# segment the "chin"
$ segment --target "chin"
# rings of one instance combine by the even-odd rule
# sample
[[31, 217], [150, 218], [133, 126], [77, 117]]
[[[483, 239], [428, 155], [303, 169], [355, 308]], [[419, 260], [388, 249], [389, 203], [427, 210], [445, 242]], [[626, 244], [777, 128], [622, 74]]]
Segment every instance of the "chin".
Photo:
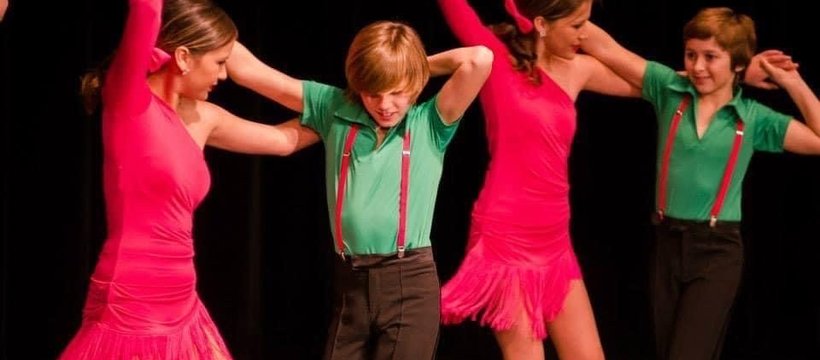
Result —
[[576, 58], [577, 54], [576, 52], [569, 52], [558, 56], [566, 60], [572, 60]]

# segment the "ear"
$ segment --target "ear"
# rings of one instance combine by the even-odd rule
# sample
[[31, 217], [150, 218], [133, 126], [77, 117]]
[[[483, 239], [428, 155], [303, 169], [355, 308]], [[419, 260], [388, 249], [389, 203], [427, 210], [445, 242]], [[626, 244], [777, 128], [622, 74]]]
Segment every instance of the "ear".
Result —
[[546, 36], [546, 35], [549, 30], [550, 25], [548, 21], [542, 16], [537, 16], [533, 19], [534, 29], [538, 35], [538, 36], [542, 38]]
[[174, 51], [173, 58], [176, 64], [182, 75], [186, 75], [190, 71], [192, 64], [192, 57], [190, 51], [187, 47], [183, 46], [178, 46]]

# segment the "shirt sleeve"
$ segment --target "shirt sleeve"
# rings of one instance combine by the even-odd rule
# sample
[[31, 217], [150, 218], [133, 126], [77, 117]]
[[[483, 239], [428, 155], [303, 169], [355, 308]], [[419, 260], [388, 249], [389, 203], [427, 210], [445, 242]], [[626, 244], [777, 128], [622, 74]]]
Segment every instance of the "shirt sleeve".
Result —
[[658, 104], [665, 96], [664, 92], [668, 85], [678, 80], [679, 76], [675, 71], [668, 67], [659, 63], [651, 61], [648, 61], [644, 76], [642, 87], [642, 97], [646, 100], [654, 104]]
[[438, 0], [438, 2], [444, 17], [449, 27], [461, 44], [468, 46], [482, 45], [486, 46], [496, 53], [502, 52], [506, 52], [506, 47], [487, 26], [483, 24], [481, 20], [475, 11], [466, 0]]
[[784, 144], [787, 129], [792, 117], [774, 110], [753, 100], [748, 100], [752, 103], [748, 107], [747, 119], [754, 119], [754, 149], [758, 151], [771, 152], [782, 152]]
[[438, 150], [443, 153], [453, 138], [460, 123], [463, 116], [450, 124], [445, 123], [437, 109], [436, 105], [438, 96], [418, 105], [415, 109], [418, 113], [418, 117], [426, 120], [427, 127], [427, 131], [430, 135], [434, 144], [436, 144]]
[[150, 100], [151, 94], [146, 80], [152, 52], [158, 36], [161, 22], [162, 0], [129, 0], [129, 8], [123, 33], [120, 43], [110, 66], [107, 71], [102, 95], [105, 106], [127, 114], [134, 114], [142, 112], [147, 106]]
[[333, 120], [332, 115], [332, 104], [345, 96], [342, 90], [333, 86], [328, 85], [312, 81], [303, 81], [303, 111], [300, 120], [301, 124], [310, 128], [317, 132], [324, 139], [327, 135], [331, 124]]

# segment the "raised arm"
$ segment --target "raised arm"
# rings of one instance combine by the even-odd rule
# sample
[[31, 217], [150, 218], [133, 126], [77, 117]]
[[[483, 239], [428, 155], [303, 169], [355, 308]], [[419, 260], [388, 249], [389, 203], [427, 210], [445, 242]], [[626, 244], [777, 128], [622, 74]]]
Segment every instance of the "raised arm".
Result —
[[628, 50], [615, 41], [609, 34], [592, 22], [585, 23], [588, 38], [581, 42], [583, 51], [594, 57], [620, 77], [628, 82], [637, 89], [642, 89], [647, 62], [644, 58]]
[[142, 111], [148, 103], [151, 95], [146, 80], [153, 50], [158, 37], [161, 22], [162, 0], [129, 0], [129, 9], [122, 37], [111, 64], [107, 71], [102, 95], [105, 106], [129, 113], [137, 113]]
[[773, 81], [787, 92], [805, 118], [805, 124], [796, 120], [792, 120], [787, 128], [784, 146], [787, 151], [803, 154], [820, 155], [820, 102], [815, 94], [801, 76], [796, 69], [788, 70], [775, 66], [763, 59], [760, 64]]
[[236, 42], [227, 65], [228, 75], [234, 82], [297, 112], [303, 112], [303, 102], [302, 81], [287, 75], [269, 66], [257, 58], [240, 42]]
[[459, 119], [474, 100], [482, 87], [490, 72], [493, 60], [493, 53], [484, 46], [475, 46], [458, 48], [442, 52], [428, 57], [432, 76], [452, 74], [438, 94], [436, 106], [445, 123], [452, 123]]
[[475, 11], [469, 4], [467, 0], [437, 0], [443, 15], [449, 27], [461, 44], [467, 46], [484, 45], [489, 47], [495, 51], [497, 46], [503, 48], [504, 45], [498, 40], [492, 32], [481, 20]]

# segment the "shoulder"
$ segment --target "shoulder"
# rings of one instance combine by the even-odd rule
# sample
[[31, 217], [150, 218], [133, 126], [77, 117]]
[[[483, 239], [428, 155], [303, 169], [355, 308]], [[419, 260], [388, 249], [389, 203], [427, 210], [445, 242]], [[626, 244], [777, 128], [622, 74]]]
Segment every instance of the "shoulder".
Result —
[[191, 99], [181, 99], [177, 112], [182, 119], [188, 126], [196, 124], [197, 125], [212, 128], [218, 124], [221, 120], [231, 113], [217, 105], [209, 102]]

